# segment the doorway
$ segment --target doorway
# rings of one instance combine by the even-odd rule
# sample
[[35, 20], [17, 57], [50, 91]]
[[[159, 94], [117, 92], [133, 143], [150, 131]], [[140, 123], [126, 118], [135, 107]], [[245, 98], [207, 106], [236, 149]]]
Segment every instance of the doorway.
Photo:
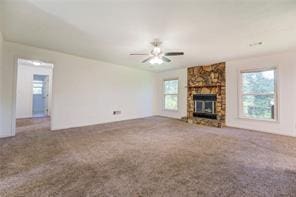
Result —
[[52, 93], [52, 86], [53, 64], [41, 61], [25, 59], [18, 59], [17, 64], [17, 76], [16, 99], [16, 133], [24, 131], [29, 131], [36, 127], [43, 127], [47, 130], [50, 130], [51, 103]]
[[48, 98], [49, 94], [48, 90], [49, 76], [47, 75], [35, 75], [33, 76], [32, 89], [33, 96], [32, 113], [33, 117], [45, 117], [49, 115], [48, 112]]

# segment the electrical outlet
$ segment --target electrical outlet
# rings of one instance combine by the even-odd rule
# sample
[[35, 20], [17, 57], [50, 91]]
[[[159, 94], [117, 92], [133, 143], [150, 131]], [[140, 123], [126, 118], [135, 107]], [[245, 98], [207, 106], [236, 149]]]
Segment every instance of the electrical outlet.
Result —
[[113, 111], [113, 115], [120, 115], [121, 113], [121, 111]]

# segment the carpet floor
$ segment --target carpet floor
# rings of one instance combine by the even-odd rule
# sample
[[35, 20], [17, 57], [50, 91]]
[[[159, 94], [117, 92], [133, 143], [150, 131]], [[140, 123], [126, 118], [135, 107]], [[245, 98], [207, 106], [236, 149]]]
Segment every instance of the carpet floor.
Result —
[[161, 117], [153, 117], [57, 131], [49, 131], [49, 119], [25, 120], [18, 122], [18, 134], [12, 138], [0, 139], [0, 197], [11, 196], [61, 196], [65, 197], [88, 196], [120, 196], [129, 197], [152, 196], [178, 197], [185, 196], [296, 196], [296, 138], [287, 137], [231, 128], [224, 128], [220, 129], [193, 125], [177, 120]]

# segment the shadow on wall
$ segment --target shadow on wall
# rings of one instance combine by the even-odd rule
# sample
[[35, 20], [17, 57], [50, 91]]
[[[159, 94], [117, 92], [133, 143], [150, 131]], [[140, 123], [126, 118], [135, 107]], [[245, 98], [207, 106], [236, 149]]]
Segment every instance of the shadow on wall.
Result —
[[[64, 49], [62, 48], [72, 49], [72, 51], [66, 51], [74, 55], [79, 53], [75, 52], [81, 47], [86, 46], [91, 46], [92, 43], [96, 42], [96, 40], [91, 39], [90, 40], [91, 36], [81, 29], [78, 28], [73, 25], [68, 23], [60, 18], [38, 7], [32, 3], [31, 3], [26, 0], [21, 1], [17, 1], [17, 3], [6, 1], [4, 5], [4, 23], [9, 23], [10, 25], [6, 27], [5, 31], [3, 33], [5, 38], [9, 41], [14, 41], [31, 46], [35, 46], [40, 47], [46, 49], [65, 52], [57, 49]], [[89, 51], [84, 51], [84, 56], [87, 58], [93, 49], [89, 48]], [[31, 28], [31, 33], [25, 33], [29, 31], [21, 31], [25, 28]], [[57, 30], [57, 34], [53, 34], [51, 33], [53, 29]], [[36, 37], [34, 32], [37, 32], [40, 36]], [[22, 38], [22, 40], [17, 40], [18, 36]], [[20, 19], [22, 19], [22, 23], [18, 23]], [[63, 41], [59, 40], [59, 37], [63, 38]], [[77, 46], [77, 41], [80, 41], [78, 45]], [[71, 32], [70, 36], [68, 32]], [[75, 45], [73, 41], [73, 40], [75, 40]], [[100, 54], [94, 54], [97, 56]], [[31, 20], [26, 20], [28, 18]]]

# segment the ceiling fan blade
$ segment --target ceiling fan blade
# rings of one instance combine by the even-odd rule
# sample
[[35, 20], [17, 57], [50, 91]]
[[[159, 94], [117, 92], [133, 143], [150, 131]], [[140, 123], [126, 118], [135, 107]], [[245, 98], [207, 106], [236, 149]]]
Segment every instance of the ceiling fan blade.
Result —
[[162, 59], [164, 62], [168, 62], [168, 63], [172, 61], [168, 58], [164, 56], [163, 55]]
[[154, 57], [150, 57], [142, 61], [142, 63], [145, 63], [153, 58]]
[[147, 53], [132, 53], [129, 55], [150, 55]]
[[169, 52], [164, 54], [166, 55], [164, 56], [177, 56], [184, 55], [184, 52]]

